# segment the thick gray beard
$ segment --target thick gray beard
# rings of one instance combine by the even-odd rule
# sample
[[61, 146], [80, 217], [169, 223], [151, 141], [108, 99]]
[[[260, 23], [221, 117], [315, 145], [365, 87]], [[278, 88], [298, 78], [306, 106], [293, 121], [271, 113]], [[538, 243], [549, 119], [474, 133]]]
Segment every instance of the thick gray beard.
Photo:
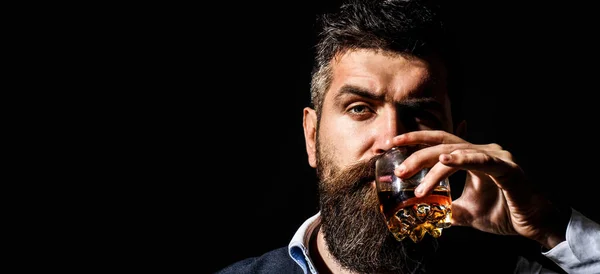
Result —
[[338, 169], [331, 166], [332, 158], [317, 151], [317, 173], [319, 177], [320, 204], [322, 223], [321, 227], [329, 250], [342, 267], [361, 273], [420, 273], [424, 271], [422, 263], [424, 256], [435, 249], [437, 245], [435, 241], [425, 238], [418, 244], [408, 241], [399, 242], [388, 232], [383, 215], [378, 208], [378, 200], [376, 190], [371, 184], [375, 177], [374, 173], [376, 158], [355, 165], [344, 169]]

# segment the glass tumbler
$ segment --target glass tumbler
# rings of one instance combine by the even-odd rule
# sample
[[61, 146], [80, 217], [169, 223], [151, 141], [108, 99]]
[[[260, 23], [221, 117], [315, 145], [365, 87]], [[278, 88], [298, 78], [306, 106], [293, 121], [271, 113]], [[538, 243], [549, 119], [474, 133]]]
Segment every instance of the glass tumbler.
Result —
[[452, 215], [451, 208], [452, 201], [448, 177], [441, 181], [430, 194], [420, 198], [415, 197], [414, 191], [430, 169], [426, 167], [409, 179], [400, 179], [394, 174], [394, 170], [411, 154], [424, 146], [405, 146], [391, 148], [376, 161], [376, 186], [379, 202], [379, 209], [383, 216], [389, 230], [397, 240], [401, 241], [408, 237], [415, 243], [420, 242], [427, 233], [436, 238], [442, 234], [442, 229], [450, 227]]

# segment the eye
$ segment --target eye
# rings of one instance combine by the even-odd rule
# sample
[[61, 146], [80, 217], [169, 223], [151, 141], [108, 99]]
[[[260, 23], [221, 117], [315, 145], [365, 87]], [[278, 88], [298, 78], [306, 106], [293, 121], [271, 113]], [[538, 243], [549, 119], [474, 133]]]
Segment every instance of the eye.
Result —
[[360, 119], [366, 119], [370, 117], [374, 112], [368, 105], [362, 104], [357, 104], [351, 106], [347, 108], [347, 113], [355, 118]]
[[357, 105], [352, 107], [347, 111], [354, 114], [359, 114], [364, 113], [370, 110], [366, 105]]

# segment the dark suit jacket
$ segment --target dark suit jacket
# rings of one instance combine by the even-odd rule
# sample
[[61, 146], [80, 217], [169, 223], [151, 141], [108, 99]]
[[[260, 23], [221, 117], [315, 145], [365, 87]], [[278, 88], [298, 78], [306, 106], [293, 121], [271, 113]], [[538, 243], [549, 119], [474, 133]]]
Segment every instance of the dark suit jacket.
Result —
[[254, 257], [245, 259], [228, 266], [223, 269], [215, 273], [218, 274], [228, 274], [233, 273], [237, 274], [246, 273], [251, 273], [255, 274], [264, 273], [278, 273], [303, 274], [302, 268], [290, 257], [287, 246], [286, 246], [268, 252], [258, 257]]

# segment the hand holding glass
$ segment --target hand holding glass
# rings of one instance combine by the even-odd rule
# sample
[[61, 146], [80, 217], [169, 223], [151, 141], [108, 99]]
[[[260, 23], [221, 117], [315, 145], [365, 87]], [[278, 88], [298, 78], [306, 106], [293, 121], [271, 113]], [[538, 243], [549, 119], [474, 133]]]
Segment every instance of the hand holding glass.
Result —
[[443, 228], [448, 228], [451, 224], [451, 196], [448, 178], [441, 181], [429, 195], [419, 198], [415, 196], [414, 191], [428, 172], [429, 168], [424, 169], [410, 178], [406, 179], [400, 179], [394, 174], [394, 170], [412, 153], [421, 147], [415, 146], [395, 147], [385, 153], [376, 163], [376, 185], [379, 201], [379, 208], [385, 219], [388, 229], [399, 242], [408, 237], [415, 243], [421, 241], [427, 232], [435, 238], [440, 236]]

